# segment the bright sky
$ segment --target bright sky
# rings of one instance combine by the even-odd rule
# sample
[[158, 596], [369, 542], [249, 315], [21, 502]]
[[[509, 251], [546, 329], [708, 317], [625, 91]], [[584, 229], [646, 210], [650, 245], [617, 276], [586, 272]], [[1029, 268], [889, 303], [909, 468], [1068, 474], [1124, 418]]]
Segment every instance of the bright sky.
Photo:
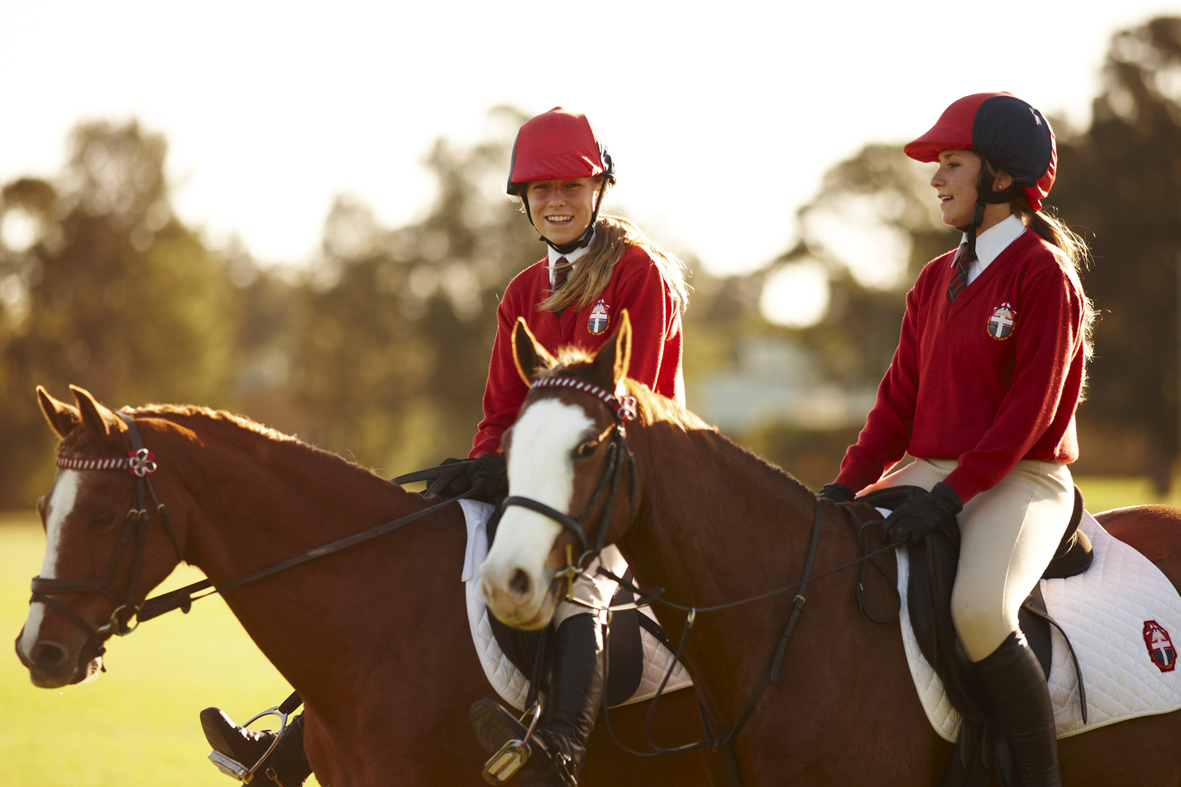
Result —
[[339, 192], [361, 197], [390, 227], [413, 221], [429, 208], [434, 186], [420, 163], [438, 136], [475, 142], [487, 129], [487, 109], [506, 102], [533, 114], [560, 105], [589, 114], [618, 162], [620, 183], [612, 199], [660, 241], [697, 254], [715, 274], [752, 270], [793, 244], [795, 211], [814, 193], [825, 170], [871, 141], [906, 141], [926, 130], [949, 102], [968, 93], [1008, 89], [1048, 113], [1085, 126], [1111, 33], [1161, 14], [1181, 14], [1181, 0], [1042, 0], [961, 5], [989, 11], [981, 20], [943, 3], [908, 1], [686, 3], [604, 0], [595, 3], [369, 2], [342, 0], [322, 4], [240, 0], [177, 4], [158, 0], [3, 0], [0, 11], [0, 183], [22, 175], [55, 176], [64, 164], [68, 132], [81, 119], [138, 117], [144, 126], [167, 136], [175, 205], [183, 221], [204, 228], [215, 244], [237, 233], [260, 261], [301, 262], [314, 255], [328, 207]]

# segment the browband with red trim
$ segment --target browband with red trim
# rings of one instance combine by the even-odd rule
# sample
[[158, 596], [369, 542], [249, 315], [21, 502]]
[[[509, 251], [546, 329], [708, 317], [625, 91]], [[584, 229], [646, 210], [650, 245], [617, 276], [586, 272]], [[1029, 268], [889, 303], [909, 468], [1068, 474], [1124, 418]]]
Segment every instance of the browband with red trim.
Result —
[[620, 421], [634, 421], [637, 417], [637, 401], [635, 397], [629, 394], [618, 398], [605, 390], [588, 382], [570, 377], [549, 377], [536, 380], [530, 385], [531, 389], [542, 388], [569, 388], [592, 395], [601, 400], [611, 408]]
[[56, 464], [58, 468], [77, 470], [112, 470], [125, 469], [133, 475], [140, 477], [151, 476], [157, 469], [154, 454], [145, 448], [128, 452], [128, 457], [116, 458], [92, 458], [56, 456]]

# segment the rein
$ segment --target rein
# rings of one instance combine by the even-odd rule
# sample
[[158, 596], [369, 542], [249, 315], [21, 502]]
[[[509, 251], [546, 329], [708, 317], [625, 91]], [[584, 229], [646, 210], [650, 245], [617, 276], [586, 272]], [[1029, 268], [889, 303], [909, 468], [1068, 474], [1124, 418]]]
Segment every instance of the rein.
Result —
[[[154, 455], [144, 447], [138, 428], [133, 418], [117, 411], [118, 416], [128, 425], [133, 449], [126, 458], [87, 458], [58, 456], [56, 462], [59, 468], [78, 470], [126, 470], [136, 477], [135, 496], [111, 561], [102, 580], [33, 578], [30, 604], [40, 602], [53, 609], [80, 627], [101, 656], [105, 651], [104, 641], [113, 635], [126, 636], [141, 623], [176, 609], [189, 613], [193, 601], [230, 590], [315, 559], [327, 556], [388, 533], [476, 493], [474, 489], [411, 514], [278, 562], [217, 588], [206, 579], [146, 600], [141, 607], [134, 604], [144, 563], [146, 541], [150, 519], [144, 506], [145, 490], [151, 497], [179, 562], [183, 560], [179, 544], [171, 527], [167, 509], [159, 502], [149, 478], [159, 468]], [[52, 595], [90, 593], [103, 595], [117, 605], [107, 624], [95, 627]], [[113, 575], [134, 533], [136, 542], [136, 551], [127, 593], [120, 598], [112, 583]], [[392, 480], [396, 483], [422, 480], [412, 473]], [[134, 626], [128, 624], [133, 617], [137, 620]], [[205, 590], [211, 591], [199, 596], [193, 595]], [[435, 473], [436, 468], [421, 473]]]

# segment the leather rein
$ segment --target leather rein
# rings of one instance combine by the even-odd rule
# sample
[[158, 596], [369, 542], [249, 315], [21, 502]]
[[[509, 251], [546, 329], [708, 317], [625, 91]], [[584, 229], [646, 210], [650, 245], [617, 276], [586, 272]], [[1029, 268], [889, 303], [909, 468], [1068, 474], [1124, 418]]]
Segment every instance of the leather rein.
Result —
[[[206, 579], [146, 600], [140, 607], [135, 604], [144, 565], [150, 516], [145, 504], [149, 494], [179, 563], [183, 561], [182, 551], [172, 529], [167, 509], [159, 501], [149, 478], [159, 469], [154, 454], [145, 448], [135, 420], [127, 414], [115, 412], [129, 428], [132, 450], [125, 458], [90, 458], [58, 456], [55, 462], [59, 468], [75, 470], [126, 470], [135, 477], [134, 497], [114, 552], [102, 580], [33, 577], [30, 604], [43, 603], [72, 622], [85, 633], [97, 656], [105, 654], [105, 641], [114, 635], [125, 636], [135, 630], [139, 624], [175, 609], [188, 613], [193, 601], [230, 590], [298, 565], [339, 552], [392, 531], [476, 493], [474, 489], [411, 514], [270, 565], [217, 588]], [[117, 606], [107, 622], [96, 627], [52, 596], [70, 594], [99, 594], [109, 599]], [[134, 538], [135, 554], [126, 593], [120, 595], [114, 585], [114, 573]], [[406, 483], [456, 472], [443, 467], [425, 470], [392, 479], [394, 483]], [[202, 596], [193, 595], [208, 590]]]

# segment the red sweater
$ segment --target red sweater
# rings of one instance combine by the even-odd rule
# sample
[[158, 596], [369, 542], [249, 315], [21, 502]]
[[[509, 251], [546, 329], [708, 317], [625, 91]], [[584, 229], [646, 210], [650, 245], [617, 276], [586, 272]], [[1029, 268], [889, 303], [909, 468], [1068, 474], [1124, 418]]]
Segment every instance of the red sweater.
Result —
[[995, 485], [1022, 459], [1073, 462], [1078, 456], [1075, 417], [1084, 371], [1083, 329], [1084, 295], [1078, 278], [1059, 250], [1028, 230], [1009, 245], [951, 305], [945, 296], [952, 273], [952, 251], [927, 264], [909, 294], [898, 348], [878, 390], [876, 402], [855, 445], [848, 449], [836, 481], [857, 491], [876, 481], [907, 452], [916, 458], [958, 459], [958, 467], [945, 479], [964, 502]]
[[473, 440], [470, 458], [499, 451], [502, 433], [513, 423], [529, 389], [517, 373], [513, 358], [512, 331], [518, 317], [524, 317], [535, 337], [551, 353], [570, 345], [594, 352], [614, 333], [619, 312], [627, 309], [633, 335], [629, 377], [684, 405], [681, 320], [678, 305], [655, 263], [642, 248], [630, 246], [616, 265], [611, 280], [591, 305], [583, 310], [568, 306], [559, 317], [551, 311], [538, 311], [537, 305], [549, 296], [548, 257], [525, 269], [510, 281], [497, 311], [498, 324], [483, 402], [484, 417]]

